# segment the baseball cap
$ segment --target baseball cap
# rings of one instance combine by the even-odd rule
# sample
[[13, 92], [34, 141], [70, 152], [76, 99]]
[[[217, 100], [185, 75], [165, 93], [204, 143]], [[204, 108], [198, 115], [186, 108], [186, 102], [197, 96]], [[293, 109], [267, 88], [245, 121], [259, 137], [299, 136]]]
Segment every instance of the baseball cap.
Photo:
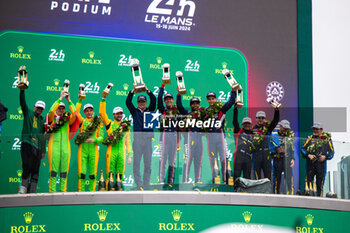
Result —
[[120, 107], [115, 107], [113, 110], [113, 114], [116, 114], [122, 112], [123, 114], [123, 109]]
[[93, 110], [93, 105], [91, 104], [85, 104], [83, 109], [84, 111], [88, 108], [92, 108]]
[[279, 123], [280, 125], [281, 126], [285, 129], [290, 129], [290, 122], [287, 120], [283, 120]]
[[138, 96], [137, 100], [138, 102], [141, 101], [146, 101], [146, 97], [147, 96], [142, 95]]
[[213, 97], [217, 98], [216, 97], [216, 93], [214, 92], [208, 92], [206, 96], [207, 98], [212, 96]]
[[323, 125], [321, 123], [317, 122], [315, 122], [312, 127], [312, 128], [323, 129]]
[[165, 93], [164, 99], [169, 98], [167, 97], [173, 98], [173, 95], [171, 93], [167, 93], [166, 95]]
[[267, 118], [266, 117], [266, 115], [264, 111], [258, 111], [256, 114], [256, 118], [261, 117]]
[[194, 97], [190, 99], [190, 104], [194, 103], [192, 102], [196, 102], [200, 103], [200, 102], [199, 98], [195, 97]]
[[250, 117], [245, 117], [244, 119], [243, 117], [242, 124], [246, 123], [250, 123], [251, 125], [252, 121]]
[[59, 107], [66, 107], [64, 103], [62, 102], [60, 102]]
[[45, 109], [45, 102], [41, 101], [37, 101], [35, 104], [35, 107], [41, 108]]

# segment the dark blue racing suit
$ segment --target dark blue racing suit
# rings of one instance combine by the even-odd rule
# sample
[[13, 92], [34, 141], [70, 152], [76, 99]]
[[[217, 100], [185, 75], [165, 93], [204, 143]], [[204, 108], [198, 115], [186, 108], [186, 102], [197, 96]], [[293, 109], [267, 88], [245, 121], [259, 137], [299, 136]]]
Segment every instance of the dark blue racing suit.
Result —
[[[183, 183], [187, 183], [189, 179], [189, 175], [192, 162], [193, 160], [195, 171], [194, 170], [195, 178], [195, 183], [200, 183], [201, 179], [201, 167], [203, 152], [203, 146], [201, 130], [202, 129], [195, 126], [190, 128], [188, 132], [184, 133], [185, 143], [183, 143], [189, 147], [184, 149], [188, 149], [188, 151], [185, 155], [184, 163], [183, 168]], [[182, 99], [181, 95], [177, 95], [177, 101], [178, 111], [183, 115], [187, 115], [191, 114], [191, 111], [185, 109], [182, 104]]]
[[[126, 101], [126, 105], [130, 112], [133, 118], [134, 133], [133, 150], [134, 154], [133, 169], [134, 177], [136, 185], [139, 187], [143, 185], [149, 185], [150, 181], [151, 171], [152, 147], [153, 129], [144, 129], [144, 112], [154, 112], [156, 107], [156, 98], [151, 91], [148, 90], [147, 93], [150, 98], [150, 103], [148, 107], [142, 111], [141, 109], [137, 108], [133, 105], [132, 100], [134, 93], [130, 91], [127, 97]], [[140, 172], [140, 163], [143, 155], [144, 169], [143, 181], [142, 183]]]
[[[168, 124], [164, 125], [163, 117], [161, 123], [162, 127], [162, 141], [161, 139], [162, 146], [160, 162], [160, 172], [159, 179], [160, 183], [165, 183], [165, 167], [168, 160], [168, 184], [173, 184], [174, 182], [175, 165], [177, 150], [177, 137], [176, 128], [172, 122], [176, 122], [176, 116], [174, 116], [174, 119], [169, 120]], [[164, 106], [163, 101], [164, 87], [163, 84], [160, 88], [158, 96], [158, 110], [163, 116], [168, 115], [171, 110], [170, 108]]]
[[[220, 111], [215, 114], [214, 120], [218, 120], [222, 122], [221, 127], [215, 127], [209, 128], [207, 136], [208, 146], [208, 154], [212, 171], [213, 179], [214, 184], [215, 172], [214, 168], [215, 164], [215, 161], [218, 161], [218, 154], [220, 157], [222, 174], [223, 182], [226, 183], [226, 155], [225, 134], [224, 130], [225, 120], [225, 115], [228, 110], [232, 107], [235, 102], [236, 96], [236, 92], [231, 92], [230, 99], [223, 106]], [[212, 108], [210, 106], [205, 109]]]

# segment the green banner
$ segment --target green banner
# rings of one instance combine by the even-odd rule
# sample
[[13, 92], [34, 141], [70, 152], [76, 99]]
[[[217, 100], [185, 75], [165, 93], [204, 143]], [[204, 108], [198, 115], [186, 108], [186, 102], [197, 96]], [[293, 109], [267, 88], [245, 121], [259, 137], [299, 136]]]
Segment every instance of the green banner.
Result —
[[17, 233], [23, 233], [46, 232], [51, 233], [72, 232], [76, 233], [85, 232], [199, 232], [212, 227], [223, 224], [228, 224], [232, 229], [236, 228], [241, 229], [253, 229], [257, 232], [266, 232], [268, 225], [278, 226], [292, 229], [297, 233], [326, 233], [347, 232], [350, 227], [349, 221], [350, 213], [346, 212], [306, 209], [274, 207], [236, 206], [210, 205], [155, 205], [153, 204], [141, 205], [103, 205], [59, 206], [4, 208], [0, 208], [0, 218], [2, 223], [0, 226], [0, 232]]
[[[21, 181], [22, 170], [20, 152], [20, 137], [23, 117], [19, 103], [19, 91], [17, 87], [17, 70], [22, 65], [27, 66], [29, 85], [26, 95], [27, 105], [32, 107], [36, 100], [40, 99], [46, 102], [45, 114], [56, 99], [58, 99], [65, 79], [70, 80], [71, 86], [72, 100], [75, 104], [78, 99], [79, 83], [85, 84], [87, 97], [82, 104], [90, 103], [94, 105], [96, 115], [103, 90], [110, 81], [115, 85], [107, 99], [107, 113], [112, 119], [112, 109], [117, 106], [123, 107], [125, 115], [123, 119], [132, 119], [125, 105], [126, 96], [132, 88], [133, 80], [129, 63], [132, 58], [139, 58], [143, 79], [149, 89], [157, 96], [162, 80], [162, 64], [169, 63], [171, 72], [171, 85], [166, 86], [166, 92], [177, 94], [175, 72], [183, 71], [187, 93], [183, 98], [184, 107], [189, 107], [189, 100], [193, 97], [200, 97], [202, 107], [208, 106], [205, 97], [207, 92], [215, 91], [219, 101], [225, 102], [229, 99], [231, 89], [222, 73], [223, 68], [229, 69], [237, 81], [242, 85], [244, 94], [243, 101], [248, 108], [248, 64], [241, 52], [233, 49], [217, 48], [123, 40], [94, 38], [48, 34], [9, 31], [0, 35], [0, 63], [4, 68], [0, 69], [0, 76], [5, 80], [0, 87], [1, 97], [0, 101], [9, 108], [8, 120], [3, 123], [1, 146], [0, 169], [4, 175], [0, 176], [1, 193], [16, 193], [16, 189]], [[77, 191], [77, 146], [71, 140], [71, 153], [70, 170], [68, 178], [68, 191]], [[159, 170], [159, 134], [155, 134], [153, 145], [154, 150], [153, 154], [151, 183], [157, 183]], [[38, 187], [39, 192], [48, 192], [48, 162], [46, 157], [42, 162]], [[203, 144], [204, 152], [202, 162], [202, 182], [211, 182], [211, 177], [205, 137]], [[234, 149], [233, 142], [232, 110], [226, 117], [227, 121], [226, 130], [231, 157]], [[183, 153], [182, 141], [176, 162], [177, 171], [176, 182], [181, 182]], [[134, 185], [132, 170], [132, 165], [127, 165], [125, 174], [124, 183], [126, 190]], [[100, 145], [99, 170], [105, 170], [105, 146]], [[243, 108], [240, 112], [240, 119], [247, 115], [247, 108]], [[193, 181], [193, 170], [190, 176]]]

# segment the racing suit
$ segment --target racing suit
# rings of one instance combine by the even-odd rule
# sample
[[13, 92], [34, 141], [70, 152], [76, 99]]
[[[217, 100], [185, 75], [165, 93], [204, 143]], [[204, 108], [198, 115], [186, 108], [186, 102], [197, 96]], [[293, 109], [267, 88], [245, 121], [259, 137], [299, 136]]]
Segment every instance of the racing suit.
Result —
[[45, 153], [45, 141], [43, 137], [44, 129], [44, 120], [42, 116], [38, 116], [34, 111], [29, 110], [25, 100], [25, 92], [20, 90], [20, 103], [22, 110], [24, 118], [23, 122], [23, 126], [21, 140], [21, 153], [23, 173], [22, 174], [22, 186], [26, 187], [28, 193], [35, 193], [38, 181], [40, 164], [42, 156], [42, 153]]
[[[142, 110], [137, 108], [133, 105], [132, 100], [134, 93], [130, 91], [128, 95], [126, 100], [126, 104], [133, 118], [134, 134], [133, 148], [134, 156], [133, 166], [134, 178], [137, 186], [140, 187], [143, 185], [149, 185], [150, 181], [151, 171], [152, 151], [152, 147], [153, 129], [146, 129], [144, 126], [144, 112], [154, 112], [156, 108], [156, 98], [152, 92], [148, 90], [147, 93], [150, 98], [150, 103], [147, 109]], [[140, 163], [143, 155], [144, 166], [143, 183], [141, 179], [140, 168]]]
[[[317, 141], [318, 139], [320, 141], [319, 136], [311, 135], [313, 136], [309, 136], [302, 148], [301, 151], [303, 156], [306, 160], [306, 181], [309, 183], [313, 183], [315, 175], [316, 177], [317, 196], [322, 196], [323, 194], [323, 184], [324, 180], [327, 170], [327, 162], [325, 161], [332, 159], [334, 155], [334, 149], [331, 138], [329, 141], [325, 143], [313, 153], [309, 153], [307, 150], [308, 146]], [[311, 161], [308, 156], [308, 154], [313, 154], [315, 155], [317, 159], [315, 161]], [[322, 155], [326, 156], [326, 160], [322, 162], [318, 160], [318, 156]]]
[[[290, 166], [291, 160], [294, 160], [294, 152], [293, 143], [286, 141], [286, 135], [279, 131], [277, 132], [272, 132], [269, 143], [271, 155], [273, 159], [273, 192], [278, 195], [280, 192], [281, 176], [284, 171], [285, 182], [287, 187], [286, 192], [287, 195], [293, 195], [294, 192], [293, 187], [293, 176], [292, 169]], [[278, 152], [278, 148], [284, 149], [284, 152]]]
[[[160, 161], [160, 173], [159, 180], [160, 178], [160, 183], [164, 183], [165, 179], [165, 170], [167, 159], [168, 161], [168, 184], [174, 184], [175, 164], [177, 152], [177, 137], [176, 128], [171, 123], [170, 127], [163, 124], [162, 135], [162, 141], [161, 139], [162, 147], [162, 153]], [[163, 84], [160, 88], [158, 96], [158, 110], [163, 116], [168, 115], [171, 109], [167, 107], [164, 107], [163, 100], [164, 88]], [[174, 119], [170, 119], [170, 121], [176, 120], [176, 115]]]
[[252, 154], [254, 147], [252, 141], [252, 130], [245, 130], [240, 128], [238, 121], [238, 109], [234, 107], [233, 121], [235, 138], [235, 142], [234, 163], [233, 161], [234, 167], [234, 180], [236, 180], [236, 178], [241, 177], [241, 174], [243, 170], [243, 178], [251, 179]]
[[[215, 169], [214, 171], [215, 161], [218, 161], [218, 154], [220, 157], [222, 174], [222, 178], [224, 183], [226, 182], [226, 152], [225, 134], [224, 130], [225, 120], [225, 115], [228, 110], [232, 107], [235, 102], [236, 96], [236, 92], [231, 91], [230, 98], [223, 106], [220, 111], [216, 113], [213, 120], [216, 121], [221, 121], [221, 127], [215, 127], [209, 128], [208, 132], [207, 137], [208, 154], [212, 171], [213, 179], [214, 184]], [[210, 106], [205, 109], [211, 108], [213, 106]]]
[[[88, 165], [89, 179], [90, 179], [89, 186], [89, 191], [96, 191], [96, 178], [98, 166], [99, 158], [99, 154], [98, 143], [102, 142], [104, 138], [103, 124], [101, 123], [94, 133], [92, 134], [90, 138], [94, 139], [95, 143], [87, 143], [85, 142], [79, 145], [78, 150], [78, 191], [85, 191], [85, 179], [87, 172], [87, 167]], [[80, 127], [80, 132], [84, 131], [92, 122], [93, 118], [89, 119], [85, 119], [81, 116], [80, 111], [82, 102], [79, 100], [76, 107], [76, 110], [79, 121]]]
[[[117, 174], [119, 171], [119, 177], [122, 182], [125, 170], [126, 158], [126, 152], [129, 156], [133, 156], [130, 143], [130, 130], [114, 145], [108, 145], [106, 152], [106, 172], [107, 176], [106, 181], [106, 187], [108, 187], [109, 180], [109, 176], [110, 170], [116, 176], [116, 180], [118, 179]], [[113, 131], [119, 128], [121, 123], [115, 120], [113, 121], [109, 119], [106, 113], [106, 104], [105, 99], [101, 99], [99, 113], [103, 123], [105, 125], [108, 135], [111, 135]]]
[[[193, 160], [194, 166], [195, 183], [201, 183], [201, 167], [203, 152], [203, 144], [202, 139], [201, 128], [195, 127], [190, 128], [188, 132], [185, 133], [185, 144], [189, 147], [184, 150], [188, 149], [188, 153], [185, 153], [185, 156], [183, 170], [183, 183], [187, 183], [189, 179], [189, 175], [191, 167]], [[192, 112], [185, 109], [182, 104], [182, 96], [177, 94], [177, 101], [178, 111], [183, 115], [188, 115]]]
[[[255, 177], [255, 179], [260, 179], [261, 177], [261, 171], [263, 171], [264, 177], [264, 178], [268, 178], [271, 182], [271, 161], [269, 147], [268, 143], [269, 141], [269, 136], [277, 125], [279, 120], [279, 111], [280, 110], [276, 109], [274, 111], [274, 115], [273, 119], [268, 127], [268, 131], [260, 143], [260, 144], [255, 146], [255, 149], [253, 153], [253, 162]], [[253, 134], [257, 132], [264, 126], [256, 125], [253, 128]]]
[[[51, 134], [48, 143], [48, 150], [49, 170], [50, 174], [49, 183], [49, 192], [56, 192], [56, 184], [58, 171], [60, 171], [60, 184], [59, 188], [60, 192], [67, 192], [67, 180], [71, 153], [69, 135], [70, 130], [70, 126], [73, 125], [76, 119], [75, 110], [75, 106], [71, 100], [69, 103], [69, 108], [71, 113], [68, 120], [58, 131]], [[48, 118], [48, 122], [51, 127], [59, 118], [55, 113], [58, 108], [61, 101], [59, 98], [52, 106], [49, 112]]]

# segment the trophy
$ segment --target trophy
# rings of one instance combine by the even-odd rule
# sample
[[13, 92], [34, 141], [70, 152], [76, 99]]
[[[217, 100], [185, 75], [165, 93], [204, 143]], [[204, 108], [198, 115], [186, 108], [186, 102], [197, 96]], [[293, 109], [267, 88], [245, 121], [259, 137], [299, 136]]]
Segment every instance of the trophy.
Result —
[[86, 97], [85, 91], [84, 88], [85, 90], [85, 85], [84, 84], [80, 84], [79, 90], [79, 94], [78, 95], [80, 100], [84, 100]]
[[279, 109], [282, 107], [282, 104], [278, 103], [277, 101], [272, 98], [274, 97], [269, 97], [271, 98], [267, 98], [266, 101], [274, 107], [274, 108]]
[[177, 71], [176, 74], [177, 80], [177, 84], [178, 90], [181, 96], [182, 95], [183, 95], [187, 93], [187, 89], [186, 91], [184, 80], [183, 77], [183, 73], [181, 71]]
[[117, 179], [115, 185], [115, 190], [118, 191], [122, 191], [123, 190], [122, 187], [122, 183], [120, 179], [120, 175], [118, 170], [117, 172]]
[[171, 83], [170, 80], [170, 64], [166, 63], [163, 66], [163, 75], [162, 80], [164, 85], [169, 85]]
[[130, 64], [132, 71], [133, 77], [134, 79], [135, 93], [139, 93], [144, 92], [146, 91], [146, 87], [143, 81], [142, 77], [141, 68], [140, 70], [139, 60], [135, 58], [131, 60]]
[[107, 87], [104, 89], [103, 93], [103, 97], [107, 97], [109, 95], [111, 88], [112, 90], [113, 84], [112, 83], [108, 83]]
[[69, 80], [65, 80], [63, 87], [63, 91], [67, 94], [64, 94], [67, 96], [69, 92], [69, 88], [70, 82]]
[[230, 85], [234, 91], [238, 90], [240, 86], [234, 78], [228, 69], [224, 69], [222, 72], [227, 81]]
[[26, 68], [25, 66], [21, 66], [18, 71], [18, 83], [17, 87], [21, 90], [24, 90], [28, 88], [29, 83], [27, 79], [27, 73]]
[[103, 170], [101, 170], [100, 173], [100, 179], [98, 185], [98, 191], [106, 191], [106, 185], [103, 175]]
[[108, 191], [115, 191], [115, 186], [113, 178], [113, 174], [111, 170], [109, 173]]
[[242, 85], [239, 85], [239, 89], [236, 90], [237, 98], [236, 96], [235, 106], [238, 108], [242, 108], [244, 106], [243, 99], [243, 90], [241, 86]]

